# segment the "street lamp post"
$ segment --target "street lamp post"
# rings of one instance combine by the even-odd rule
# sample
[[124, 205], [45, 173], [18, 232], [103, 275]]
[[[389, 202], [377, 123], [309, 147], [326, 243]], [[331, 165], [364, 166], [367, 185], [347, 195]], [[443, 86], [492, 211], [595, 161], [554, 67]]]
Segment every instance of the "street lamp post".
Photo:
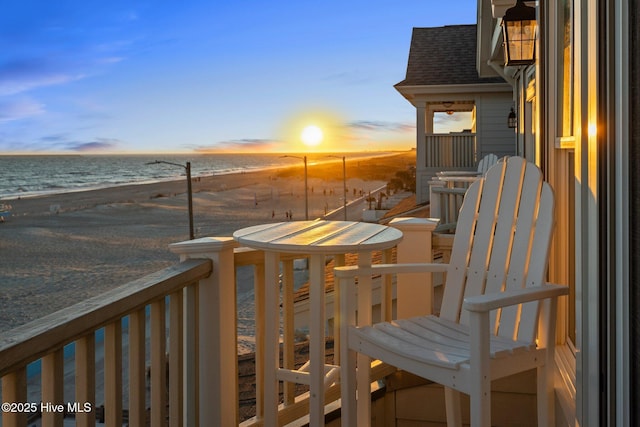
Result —
[[328, 157], [341, 158], [342, 158], [343, 166], [343, 202], [344, 220], [347, 221], [347, 195], [346, 174], [346, 156], [341, 156], [343, 157], [337, 156], [332, 155]]
[[190, 162], [186, 162], [186, 165], [165, 161], [155, 160], [157, 161], [146, 163], [149, 164], [166, 164], [181, 167], [185, 169], [186, 173], [187, 182], [188, 202], [189, 228], [189, 235], [190, 240], [193, 240], [195, 236], [194, 234], [193, 215], [192, 191], [191, 172], [191, 167]]
[[308, 207], [308, 185], [307, 162], [307, 156], [300, 157], [300, 156], [289, 155], [281, 156], [283, 158], [287, 158], [287, 157], [300, 159], [304, 161], [304, 175], [305, 195], [305, 220], [309, 220]]

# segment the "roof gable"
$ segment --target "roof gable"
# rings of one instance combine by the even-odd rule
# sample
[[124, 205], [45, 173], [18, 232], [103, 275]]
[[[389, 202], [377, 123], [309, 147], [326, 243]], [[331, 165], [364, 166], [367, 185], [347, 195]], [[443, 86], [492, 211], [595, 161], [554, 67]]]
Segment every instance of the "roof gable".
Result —
[[397, 84], [396, 87], [405, 86], [458, 85], [472, 85], [494, 83], [505, 83], [501, 77], [479, 78], [476, 66], [476, 53], [477, 35], [476, 24], [473, 25], [454, 25], [441, 27], [423, 28], [414, 28], [413, 31], [405, 80]]

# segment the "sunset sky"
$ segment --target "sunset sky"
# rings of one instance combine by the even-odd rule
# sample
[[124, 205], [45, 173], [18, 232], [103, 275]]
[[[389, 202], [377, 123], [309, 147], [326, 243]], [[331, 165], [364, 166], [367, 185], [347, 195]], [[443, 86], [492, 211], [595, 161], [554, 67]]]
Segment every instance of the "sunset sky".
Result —
[[[2, 3], [0, 15], [0, 153], [119, 152], [263, 151], [298, 152], [305, 150], [342, 151], [408, 149], [415, 145], [415, 110], [392, 86], [404, 78], [412, 28], [476, 23], [476, 0], [455, 0], [444, 2], [431, 0], [265, 1], [248, 0], [122, 1], [22, 0]], [[306, 147], [301, 140], [302, 130], [311, 124], [322, 130], [322, 142]], [[454, 114], [450, 128], [443, 125], [442, 131], [457, 130], [469, 125]]]

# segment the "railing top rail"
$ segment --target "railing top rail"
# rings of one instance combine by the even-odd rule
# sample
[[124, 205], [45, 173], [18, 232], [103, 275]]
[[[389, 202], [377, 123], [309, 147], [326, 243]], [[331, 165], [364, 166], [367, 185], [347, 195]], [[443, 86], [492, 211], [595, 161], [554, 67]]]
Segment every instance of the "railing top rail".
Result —
[[426, 136], [445, 137], [465, 137], [474, 138], [478, 135], [476, 133], [464, 132], [453, 132], [451, 133], [425, 133]]
[[191, 259], [153, 273], [124, 285], [18, 327], [4, 334], [0, 339], [0, 377], [41, 357], [67, 344], [131, 313], [154, 301], [181, 289], [187, 285], [209, 276], [213, 269], [211, 259]]

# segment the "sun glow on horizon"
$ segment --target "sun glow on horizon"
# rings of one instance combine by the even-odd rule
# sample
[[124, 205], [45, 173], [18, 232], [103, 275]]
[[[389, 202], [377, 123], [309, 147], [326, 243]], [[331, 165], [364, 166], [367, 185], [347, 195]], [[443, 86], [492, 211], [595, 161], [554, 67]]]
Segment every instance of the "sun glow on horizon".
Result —
[[350, 138], [348, 130], [344, 125], [345, 119], [338, 112], [327, 109], [321, 109], [317, 108], [309, 109], [300, 108], [294, 113], [283, 119], [277, 132], [276, 139], [282, 141], [285, 150], [293, 152], [333, 152], [343, 149], [347, 149]]
[[322, 130], [318, 126], [312, 125], [307, 125], [303, 130], [301, 134], [301, 139], [303, 143], [310, 147], [314, 147], [318, 145], [322, 142], [324, 136]]

